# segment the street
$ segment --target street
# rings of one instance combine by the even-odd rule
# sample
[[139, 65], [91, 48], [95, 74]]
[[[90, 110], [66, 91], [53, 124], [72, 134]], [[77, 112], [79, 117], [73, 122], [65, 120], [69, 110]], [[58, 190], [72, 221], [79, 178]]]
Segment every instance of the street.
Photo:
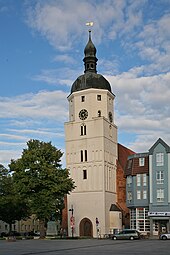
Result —
[[63, 255], [67, 254], [72, 255], [114, 255], [129, 255], [127, 254], [136, 255], [141, 255], [145, 254], [154, 255], [164, 255], [168, 254], [169, 247], [170, 243], [170, 240], [165, 241], [161, 240], [138, 240], [132, 241], [126, 240], [115, 240], [117, 241], [106, 239], [84, 239], [80, 240], [24, 240], [13, 242], [4, 241], [0, 241], [0, 255], [59, 255]]

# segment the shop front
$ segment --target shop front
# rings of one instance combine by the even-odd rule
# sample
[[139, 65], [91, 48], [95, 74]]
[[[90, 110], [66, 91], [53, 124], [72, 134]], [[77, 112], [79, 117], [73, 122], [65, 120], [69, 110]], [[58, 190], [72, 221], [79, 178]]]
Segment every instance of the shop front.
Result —
[[150, 218], [150, 235], [153, 236], [158, 236], [163, 233], [166, 233], [170, 231], [170, 212], [149, 212], [148, 215]]

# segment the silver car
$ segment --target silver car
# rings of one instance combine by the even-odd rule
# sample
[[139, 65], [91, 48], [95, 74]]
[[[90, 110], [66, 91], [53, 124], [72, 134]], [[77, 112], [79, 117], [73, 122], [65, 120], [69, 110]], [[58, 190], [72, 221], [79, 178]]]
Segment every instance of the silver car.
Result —
[[129, 229], [124, 229], [124, 230], [118, 233], [119, 234], [114, 234], [112, 237], [113, 240], [122, 239], [122, 240], [124, 239], [128, 239], [132, 240], [136, 239], [140, 239], [140, 234], [137, 230]]
[[165, 240], [170, 239], [170, 232], [166, 233], [164, 233], [160, 235], [160, 239]]

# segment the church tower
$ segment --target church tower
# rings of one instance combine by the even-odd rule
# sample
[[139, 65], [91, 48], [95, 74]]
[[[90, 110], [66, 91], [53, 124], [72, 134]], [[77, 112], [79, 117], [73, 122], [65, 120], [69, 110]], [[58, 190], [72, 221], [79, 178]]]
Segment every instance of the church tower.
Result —
[[[98, 74], [96, 68], [98, 59], [96, 57], [96, 49], [91, 38], [91, 31], [89, 31], [89, 39], [84, 51], [85, 56], [83, 60], [85, 68], [84, 74], [78, 77], [71, 87], [71, 92], [68, 97], [69, 107], [69, 120], [65, 125], [66, 155], [66, 167], [69, 169], [70, 177], [74, 180], [76, 187], [67, 198], [68, 218], [68, 234], [76, 236], [91, 236], [95, 237], [110, 233], [112, 226], [111, 221], [112, 221], [110, 213], [111, 207], [116, 204], [117, 197], [116, 190], [116, 175], [117, 153], [117, 128], [114, 122], [114, 94], [112, 93], [110, 84], [102, 75]], [[114, 218], [114, 223], [117, 228], [121, 228], [120, 215]]]

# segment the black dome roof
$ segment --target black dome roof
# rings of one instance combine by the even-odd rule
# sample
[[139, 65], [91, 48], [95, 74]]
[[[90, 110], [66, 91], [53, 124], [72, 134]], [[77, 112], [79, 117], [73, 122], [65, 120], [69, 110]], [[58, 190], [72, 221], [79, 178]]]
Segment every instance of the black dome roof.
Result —
[[109, 91], [112, 92], [111, 89], [110, 83], [101, 75], [96, 73], [90, 72], [86, 72], [86, 73], [78, 77], [74, 83], [73, 84], [71, 89], [71, 93], [78, 91], [87, 89], [92, 88], [100, 89], [104, 89]]
[[98, 59], [96, 57], [96, 49], [91, 39], [91, 30], [89, 30], [89, 40], [84, 50], [84, 52], [85, 56], [83, 60], [84, 62], [85, 70], [83, 75], [79, 76], [73, 84], [71, 89], [71, 93], [82, 90], [88, 89], [90, 88], [103, 89], [107, 90], [111, 92], [111, 87], [109, 83], [102, 75], [98, 74], [96, 68]]

